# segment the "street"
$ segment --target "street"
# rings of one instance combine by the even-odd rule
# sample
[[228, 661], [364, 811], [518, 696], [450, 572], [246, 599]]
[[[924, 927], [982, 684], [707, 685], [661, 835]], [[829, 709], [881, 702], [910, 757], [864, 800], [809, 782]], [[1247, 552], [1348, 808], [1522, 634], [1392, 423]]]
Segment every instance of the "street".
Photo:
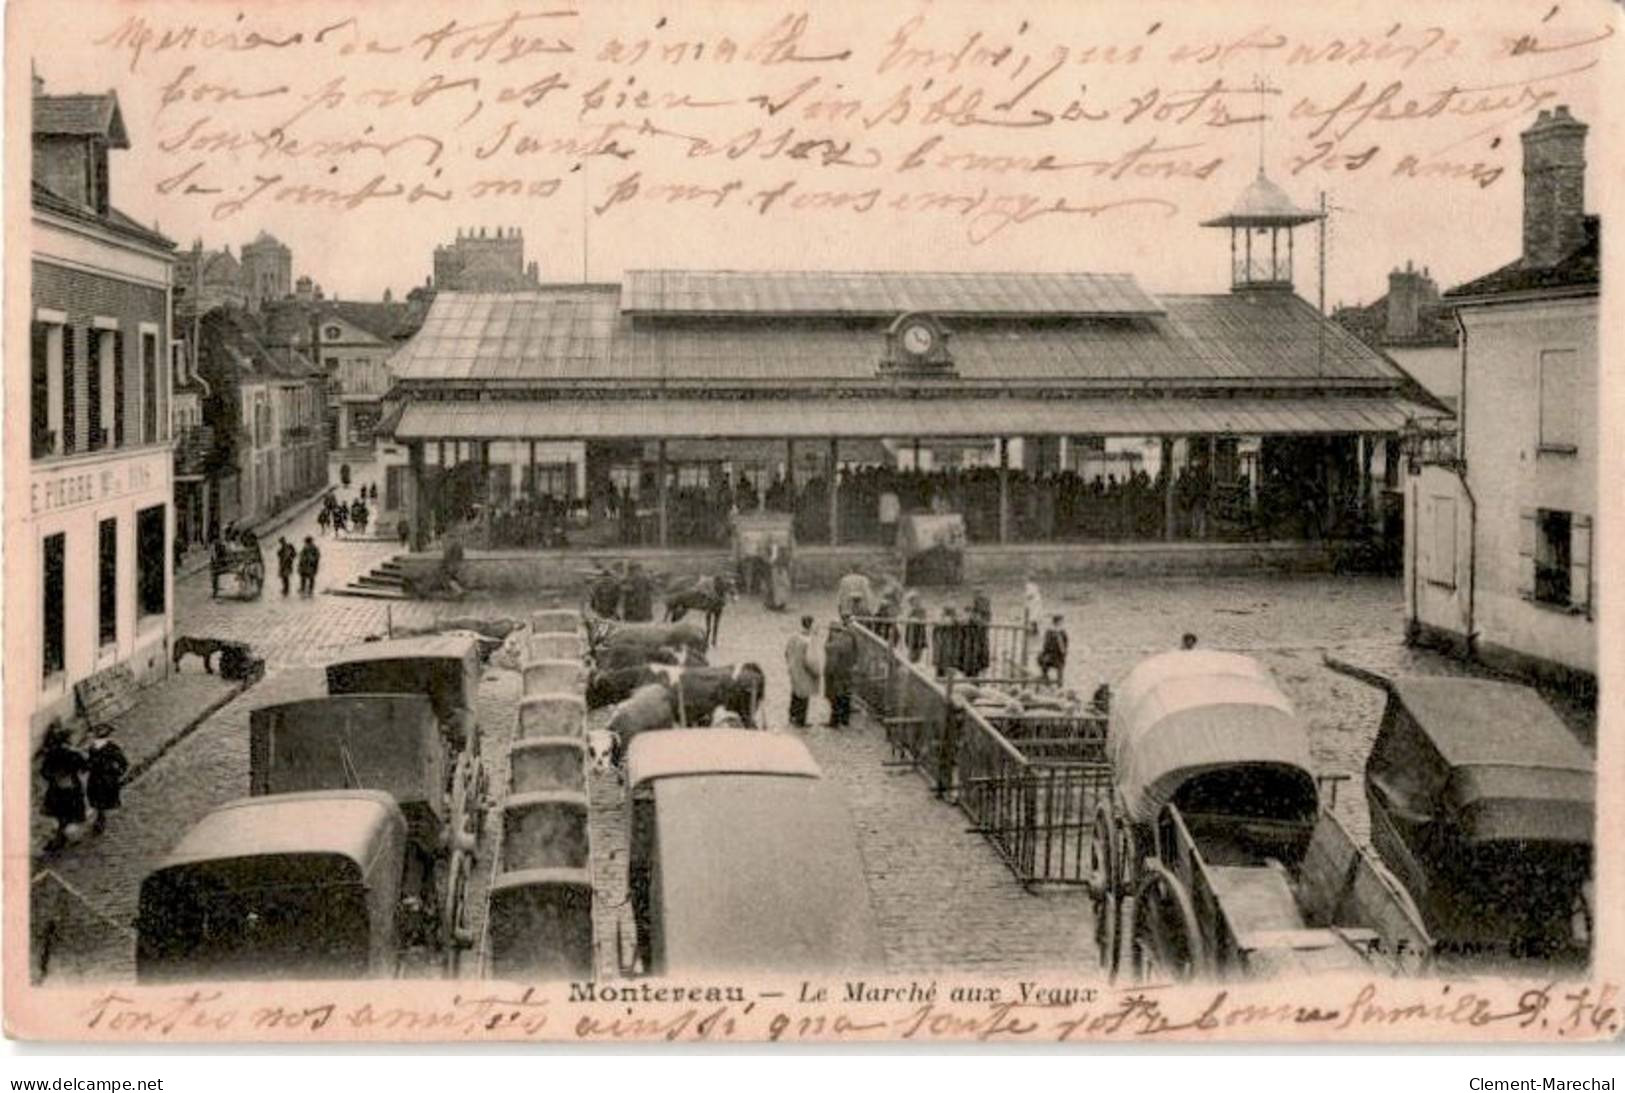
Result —
[[[141, 876], [209, 809], [248, 791], [248, 716], [255, 706], [322, 693], [321, 666], [338, 650], [394, 625], [419, 626], [453, 615], [523, 618], [544, 602], [392, 603], [322, 594], [396, 552], [395, 543], [318, 536], [313, 509], [265, 539], [269, 556], [279, 534], [296, 543], [313, 534], [324, 552], [316, 597], [282, 596], [273, 575], [259, 601], [211, 600], [207, 574], [185, 578], [177, 589], [177, 633], [246, 640], [267, 662], [267, 678], [216, 712], [131, 784], [105, 835], [84, 840], [48, 863], [51, 869], [119, 939], [107, 938], [102, 957], [73, 963], [81, 974], [127, 978], [132, 972], [132, 923]], [[1109, 579], [1045, 587], [1046, 613], [1062, 612], [1073, 641], [1067, 684], [1085, 695], [1098, 683], [1117, 680], [1145, 655], [1174, 647], [1188, 630], [1206, 647], [1244, 652], [1259, 658], [1275, 675], [1309, 725], [1318, 773], [1348, 775], [1335, 806], [1360, 840], [1368, 831], [1360, 774], [1383, 704], [1378, 692], [1323, 667], [1325, 651], [1382, 672], [1454, 673], [1454, 662], [1403, 647], [1401, 589], [1391, 580], [1322, 576], [1253, 578]], [[843, 788], [855, 825], [891, 972], [958, 970], [998, 975], [1066, 968], [1087, 972], [1095, 967], [1088, 899], [1078, 889], [1025, 892], [957, 809], [935, 798], [919, 775], [893, 766], [880, 728], [860, 716], [850, 730], [808, 729], [804, 734], [825, 775]], [[768, 613], [755, 598], [742, 597], [726, 611], [713, 663], [758, 662], [768, 677], [768, 726], [787, 732], [784, 643], [804, 612], [826, 621], [834, 612], [832, 590], [798, 592], [786, 613]], [[615, 916], [624, 915], [625, 837], [618, 780], [594, 777], [592, 826], [600, 977], [617, 975]], [[478, 707], [492, 787], [502, 787], [519, 689], [517, 674], [492, 665], [486, 672]], [[989, 586], [996, 619], [1019, 617], [1019, 587]], [[495, 835], [488, 833], [473, 893], [479, 927]], [[972, 588], [925, 590], [927, 607], [968, 602]], [[817, 698], [810, 714], [815, 725], [827, 719], [827, 704]], [[1583, 734], [1585, 711], [1561, 710]]]

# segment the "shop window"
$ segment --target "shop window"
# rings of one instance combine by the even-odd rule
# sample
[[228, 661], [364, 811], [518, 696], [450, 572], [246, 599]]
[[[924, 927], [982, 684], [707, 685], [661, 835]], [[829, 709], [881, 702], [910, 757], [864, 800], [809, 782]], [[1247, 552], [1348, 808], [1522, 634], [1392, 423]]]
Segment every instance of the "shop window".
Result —
[[166, 505], [161, 504], [140, 510], [137, 515], [137, 540], [136, 549], [138, 617], [164, 614], [165, 609], [167, 573], [165, 542]]
[[1578, 374], [1577, 353], [1573, 350], [1549, 350], [1541, 353], [1539, 364], [1539, 447], [1542, 452], [1574, 453], [1578, 446]]
[[524, 492], [530, 496], [547, 496], [566, 501], [571, 497], [574, 477], [572, 464], [565, 464], [545, 464], [524, 468]]
[[47, 679], [65, 669], [65, 533], [57, 533], [44, 538], [42, 556], [43, 560], [42, 635], [43, 674]]
[[98, 637], [99, 645], [108, 645], [117, 642], [117, 518], [100, 520], [98, 527]]

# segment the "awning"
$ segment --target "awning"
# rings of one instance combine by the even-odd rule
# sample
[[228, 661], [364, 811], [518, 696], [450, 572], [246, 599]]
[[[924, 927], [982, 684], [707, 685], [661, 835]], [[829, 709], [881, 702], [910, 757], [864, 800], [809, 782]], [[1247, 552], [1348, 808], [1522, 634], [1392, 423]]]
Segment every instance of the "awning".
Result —
[[710, 400], [706, 399], [420, 402], [407, 404], [393, 435], [400, 441], [452, 439], [575, 439], [893, 437], [911, 438], [1040, 435], [1146, 436], [1200, 434], [1241, 435], [1313, 435], [1397, 433], [1409, 417], [1427, 416], [1432, 411], [1403, 399], [1326, 397], [1283, 399], [1136, 399], [1044, 400], [1003, 398]]

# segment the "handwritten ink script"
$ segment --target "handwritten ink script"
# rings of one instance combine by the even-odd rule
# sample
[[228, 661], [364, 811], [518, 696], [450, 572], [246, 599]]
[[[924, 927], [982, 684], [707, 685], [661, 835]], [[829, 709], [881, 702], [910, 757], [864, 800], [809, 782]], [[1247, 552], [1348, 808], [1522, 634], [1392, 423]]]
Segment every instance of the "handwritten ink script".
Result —
[[337, 1000], [293, 989], [190, 986], [176, 989], [104, 988], [88, 994], [74, 1012], [73, 1033], [89, 1038], [175, 1040], [210, 1038], [321, 1040], [416, 1037], [475, 1040], [539, 1039], [586, 1041], [817, 1041], [859, 1039], [919, 1041], [1054, 1042], [1253, 1037], [1370, 1040], [1510, 1038], [1547, 1041], [1617, 1038], [1623, 1024], [1617, 984], [1462, 985], [1389, 980], [1315, 990], [1312, 997], [1254, 984], [1227, 988], [1075, 988], [1021, 984], [954, 986], [932, 982], [878, 989], [863, 983], [802, 983], [779, 992], [735, 985], [682, 984], [560, 985], [550, 988], [448, 986], [441, 992], [402, 985], [372, 998]]
[[376, 208], [549, 209], [603, 223], [631, 218], [654, 224], [674, 210], [736, 227], [785, 216], [924, 222], [977, 244], [1059, 220], [1173, 217], [1192, 206], [1220, 208], [1262, 167], [1274, 178], [1381, 177], [1395, 185], [1489, 189], [1518, 169], [1517, 131], [1592, 79], [1615, 28], [1597, 8], [1504, 8], [1500, 27], [1481, 8], [1432, 9], [1441, 22], [1364, 15], [1351, 22], [1240, 23], [1189, 4], [1105, 24], [1081, 10], [871, 5], [826, 10], [714, 4], [669, 11], [644, 3], [574, 7], [559, 3], [422, 8], [396, 4], [344, 10], [111, 6], [87, 33], [95, 51], [136, 85], [153, 186], [181, 221], [254, 221], [276, 206], [338, 217]]

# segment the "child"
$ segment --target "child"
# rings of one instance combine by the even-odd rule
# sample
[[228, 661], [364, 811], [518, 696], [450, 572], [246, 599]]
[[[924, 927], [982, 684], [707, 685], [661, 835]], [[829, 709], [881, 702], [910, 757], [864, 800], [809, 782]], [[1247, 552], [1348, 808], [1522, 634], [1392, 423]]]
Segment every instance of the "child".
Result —
[[53, 720], [47, 730], [40, 756], [40, 773], [47, 789], [42, 802], [42, 812], [58, 825], [44, 848], [47, 853], [54, 853], [67, 846], [71, 830], [82, 824], [86, 817], [84, 785], [80, 779], [87, 766], [84, 754], [72, 746], [72, 734], [59, 720]]
[[86, 795], [90, 806], [97, 811], [93, 829], [97, 835], [105, 831], [108, 813], [120, 807], [122, 781], [130, 766], [125, 754], [116, 742], [112, 740], [113, 726], [104, 723], [94, 726], [87, 754]]
[[1059, 686], [1063, 681], [1069, 646], [1069, 637], [1062, 626], [1064, 620], [1062, 615], [1057, 614], [1052, 617], [1050, 627], [1044, 632], [1038, 663], [1044, 682], [1050, 682], [1052, 669], [1054, 673], [1054, 682]]

